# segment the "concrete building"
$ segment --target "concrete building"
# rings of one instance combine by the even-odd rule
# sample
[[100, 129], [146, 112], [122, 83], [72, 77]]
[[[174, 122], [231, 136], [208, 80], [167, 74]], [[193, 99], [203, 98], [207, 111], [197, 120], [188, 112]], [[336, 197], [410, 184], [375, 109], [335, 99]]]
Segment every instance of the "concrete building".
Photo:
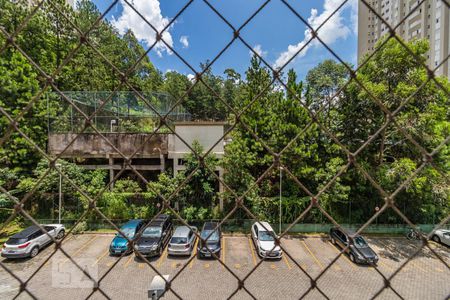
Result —
[[[416, 0], [370, 0], [369, 3], [373, 8], [391, 27], [395, 27], [406, 17], [406, 19], [396, 30], [397, 35], [408, 41], [419, 38], [426, 39], [430, 42], [430, 49], [427, 62], [431, 69], [436, 68], [442, 61], [448, 57], [450, 45], [450, 26], [449, 19], [450, 7], [442, 0], [425, 0], [411, 15], [407, 16], [420, 2]], [[358, 12], [358, 61], [360, 61], [364, 54], [373, 51], [378, 40], [385, 35], [389, 33], [389, 29], [363, 2], [359, 1]], [[443, 75], [450, 78], [450, 72], [449, 63], [448, 59], [436, 72], [436, 75]]]
[[[108, 141], [95, 133], [49, 133], [47, 150], [49, 154], [55, 156], [62, 153], [61, 158], [72, 160], [86, 169], [104, 169], [109, 171], [110, 182], [124, 166], [123, 155], [128, 158], [136, 152], [131, 162], [132, 166], [148, 181], [155, 180], [160, 173], [167, 169], [172, 169], [174, 175], [185, 168], [183, 158], [191, 152], [186, 143], [192, 147], [193, 141], [198, 141], [203, 148], [205, 152], [212, 148], [211, 153], [220, 159], [224, 154], [224, 148], [225, 142], [223, 138], [225, 122], [203, 122], [174, 122], [175, 133], [168, 133], [155, 134], [147, 133], [102, 133]], [[128, 165], [126, 166], [123, 175], [137, 176]], [[223, 176], [223, 168], [217, 167], [215, 171], [219, 178]], [[219, 192], [222, 192], [222, 185], [219, 181], [218, 186]], [[222, 201], [219, 206], [223, 208]]]

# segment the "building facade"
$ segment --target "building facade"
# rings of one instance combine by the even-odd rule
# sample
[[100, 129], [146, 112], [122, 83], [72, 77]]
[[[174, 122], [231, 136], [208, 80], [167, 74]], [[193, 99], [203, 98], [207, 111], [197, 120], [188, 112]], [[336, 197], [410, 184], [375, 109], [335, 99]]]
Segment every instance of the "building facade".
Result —
[[[450, 42], [449, 3], [442, 0], [426, 0], [418, 7], [421, 1], [413, 0], [369, 0], [368, 2], [377, 13], [394, 29], [404, 18], [406, 18], [396, 30], [396, 34], [407, 41], [415, 39], [427, 39], [430, 44], [430, 49], [427, 55], [427, 63], [430, 68], [434, 69], [441, 64], [442, 61], [447, 60], [435, 71], [436, 75], [443, 75], [450, 78], [449, 60], [447, 58], [449, 54]], [[365, 53], [369, 53], [374, 50], [377, 42], [380, 38], [389, 33], [389, 29], [381, 19], [361, 1], [359, 1], [358, 8], [358, 60], [360, 62]]]
[[[103, 137], [95, 133], [49, 133], [47, 151], [49, 155], [56, 156], [73, 161], [82, 167], [90, 170], [101, 169], [109, 171], [109, 179], [112, 183], [117, 174], [123, 169], [122, 176], [127, 177], [136, 175], [124, 161], [124, 157], [133, 157], [131, 164], [138, 173], [148, 181], [156, 180], [158, 174], [169, 168], [174, 175], [185, 169], [184, 162], [185, 155], [190, 154], [194, 142], [198, 142], [205, 151], [219, 159], [223, 157], [226, 140], [224, 136], [226, 123], [222, 122], [178, 122], [174, 123], [174, 133], [121, 133], [117, 132], [103, 133]], [[217, 165], [215, 172], [219, 178], [223, 178], [223, 169]], [[223, 192], [223, 186], [218, 180], [218, 192]], [[219, 199], [220, 210], [223, 210], [223, 201]]]

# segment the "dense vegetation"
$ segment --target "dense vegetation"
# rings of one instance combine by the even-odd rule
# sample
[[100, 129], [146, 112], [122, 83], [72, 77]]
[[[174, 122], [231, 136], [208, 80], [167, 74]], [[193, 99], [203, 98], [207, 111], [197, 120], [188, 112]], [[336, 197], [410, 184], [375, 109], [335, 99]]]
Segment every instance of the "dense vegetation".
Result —
[[[278, 168], [271, 153], [281, 153], [280, 160], [284, 167], [282, 185], [282, 214], [284, 223], [293, 222], [310, 203], [309, 191], [314, 195], [326, 188], [318, 197], [322, 207], [338, 222], [363, 223], [384, 203], [383, 197], [365, 175], [369, 174], [388, 194], [393, 192], [425, 161], [422, 152], [411, 140], [416, 141], [430, 153], [440, 145], [439, 151], [433, 156], [433, 165], [427, 164], [396, 195], [395, 204], [411, 221], [419, 223], [435, 223], [450, 213], [449, 167], [449, 146], [443, 142], [450, 134], [449, 111], [449, 81], [444, 78], [435, 78], [446, 90], [442, 90], [433, 80], [429, 80], [427, 72], [397, 41], [391, 40], [352, 79], [345, 66], [329, 59], [310, 70], [303, 83], [292, 69], [281, 75], [287, 86], [271, 85], [273, 73], [254, 56], [244, 77], [230, 68], [221, 76], [206, 68], [208, 62], [199, 66], [205, 71], [202, 82], [195, 84], [184, 75], [176, 72], [163, 73], [155, 68], [132, 32], [120, 35], [110, 23], [102, 21], [88, 34], [88, 41], [122, 72], [126, 72], [142, 57], [136, 68], [128, 74], [129, 86], [123, 83], [117, 71], [110, 67], [99, 54], [88, 45], [83, 44], [66, 64], [65, 58], [77, 47], [80, 38], [70, 23], [85, 31], [96, 21], [100, 13], [90, 1], [82, 0], [75, 11], [62, 1], [53, 1], [69, 18], [70, 22], [46, 2], [15, 39], [15, 43], [47, 74], [58, 72], [53, 88], [25, 56], [10, 45], [0, 56], [0, 108], [12, 118], [18, 118], [19, 129], [45, 152], [47, 133], [47, 113], [58, 115], [58, 101], [51, 101], [49, 108], [43, 99], [47, 92], [57, 89], [64, 91], [93, 91], [130, 90], [167, 92], [178, 100], [188, 91], [182, 105], [197, 120], [227, 120], [234, 128], [230, 133], [225, 156], [221, 161], [209, 155], [204, 162], [211, 169], [220, 164], [225, 170], [224, 182], [239, 196], [245, 195], [244, 202], [257, 216], [277, 221], [280, 184]], [[168, 172], [159, 175], [158, 179], [146, 186], [129, 178], [122, 178], [98, 199], [97, 205], [108, 218], [119, 219], [152, 216], [157, 209], [158, 193], [168, 198], [193, 171], [197, 170], [172, 201], [178, 205], [183, 216], [190, 220], [220, 217], [218, 198], [223, 197], [227, 211], [235, 205], [236, 195], [228, 190], [221, 194], [217, 193], [215, 177], [190, 154], [186, 159], [187, 170], [174, 177]], [[10, 120], [3, 112], [0, 117], [0, 185], [12, 195], [20, 198], [33, 189], [39, 178], [49, 172], [25, 207], [36, 218], [52, 218], [58, 189], [58, 173], [50, 169], [47, 161], [17, 130], [10, 134]], [[61, 161], [65, 173], [80, 189], [64, 183], [65, 219], [77, 219], [89, 206], [82, 192], [94, 198], [107, 184], [107, 172], [84, 170], [73, 162]], [[0, 0], [0, 26], [9, 33], [13, 33], [30, 12], [28, 6]], [[406, 44], [424, 62], [428, 49], [427, 42], [418, 40]], [[11, 213], [12, 202], [3, 192], [0, 196], [1, 219], [5, 220]], [[405, 223], [391, 210], [387, 210], [378, 219], [378, 223]], [[318, 209], [313, 209], [302, 222], [329, 222]], [[20, 115], [29, 102], [41, 89], [45, 89], [44, 95], [36, 100], [24, 115]], [[396, 112], [396, 120], [379, 130], [389, 119], [382, 107]], [[348, 155], [341, 145], [352, 152], [357, 152], [356, 163], [347, 167]], [[233, 217], [250, 218], [241, 208]], [[328, 183], [339, 172], [343, 173], [327, 188]], [[7, 39], [0, 34], [0, 45], [5, 45]], [[90, 214], [87, 219], [97, 219], [98, 215]], [[198, 153], [203, 151], [199, 145], [194, 145]], [[371, 143], [360, 148], [371, 137]], [[266, 177], [254, 184], [267, 171]]]

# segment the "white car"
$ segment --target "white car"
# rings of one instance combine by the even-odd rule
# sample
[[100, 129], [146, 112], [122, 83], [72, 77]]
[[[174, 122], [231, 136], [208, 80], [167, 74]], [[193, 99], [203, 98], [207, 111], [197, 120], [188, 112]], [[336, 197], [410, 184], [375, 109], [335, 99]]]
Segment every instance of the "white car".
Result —
[[[10, 237], [3, 245], [1, 256], [7, 258], [14, 258], [35, 257], [43, 247], [52, 242], [51, 238], [37, 226], [33, 225]], [[62, 239], [66, 230], [62, 224], [43, 224], [42, 226], [48, 233], [52, 237], [56, 239]]]
[[275, 241], [274, 237], [276, 236], [272, 228], [269, 223], [265, 222], [257, 222], [252, 225], [251, 230], [252, 239], [254, 243], [256, 250], [258, 254], [261, 258], [267, 258], [280, 259], [282, 256], [282, 251], [280, 247], [275, 245]]
[[434, 232], [432, 237], [431, 239], [436, 242], [439, 243], [446, 244], [444, 245], [450, 246], [450, 230], [443, 229], [439, 229]]

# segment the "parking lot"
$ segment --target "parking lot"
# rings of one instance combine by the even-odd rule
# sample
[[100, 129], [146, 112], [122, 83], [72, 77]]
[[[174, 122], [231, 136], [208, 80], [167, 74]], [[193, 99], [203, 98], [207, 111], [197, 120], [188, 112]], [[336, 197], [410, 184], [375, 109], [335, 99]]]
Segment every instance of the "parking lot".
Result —
[[[282, 260], [270, 261], [263, 261], [255, 271], [246, 278], [252, 268], [260, 261], [248, 236], [223, 236], [221, 259], [241, 280], [245, 278], [245, 288], [259, 299], [298, 299], [311, 287], [310, 278], [298, 267], [300, 266], [313, 278], [317, 277], [339, 253], [337, 248], [330, 243], [327, 237], [316, 236], [300, 237], [288, 237], [282, 240], [282, 247], [290, 254], [291, 258], [284, 254]], [[67, 235], [62, 247], [76, 261], [84, 264], [86, 271], [96, 278], [102, 278], [99, 287], [106, 295], [97, 290], [91, 295], [91, 299], [146, 299], [148, 287], [155, 273], [145, 262], [137, 260], [133, 254], [121, 258], [109, 256], [108, 247], [114, 235], [106, 234]], [[60, 272], [67, 272], [67, 266], [73, 266], [72, 262], [59, 250], [49, 259], [55, 247], [51, 245], [46, 248], [34, 259], [10, 260], [2, 258], [2, 263], [24, 281], [37, 272], [27, 284], [27, 288], [36, 298], [57, 299], [84, 299], [93, 292], [91, 281], [78, 270], [74, 270], [79, 274], [66, 274], [62, 277]], [[172, 257], [169, 258], [165, 250], [162, 256], [149, 261], [160, 272], [173, 278], [172, 288], [182, 299], [228, 299], [238, 287], [238, 279], [217, 261]], [[440, 261], [429, 249], [423, 249], [416, 258], [408, 263], [391, 281], [392, 286], [404, 299], [445, 299], [450, 293], [450, 271], [447, 266], [450, 262], [450, 248], [430, 242], [432, 247], [443, 257], [447, 265]], [[317, 287], [330, 299], [368, 299], [384, 286], [383, 278], [374, 267], [355, 265], [346, 256], [342, 256], [317, 280]], [[367, 238], [370, 245], [379, 255], [378, 270], [388, 278], [420, 244], [415, 241], [409, 241], [404, 237], [388, 238]], [[19, 282], [4, 270], [0, 268], [0, 299], [12, 299], [19, 291]], [[244, 289], [240, 289], [233, 295], [232, 299], [253, 299]], [[398, 298], [391, 289], [385, 289], [380, 295], [380, 299], [389, 299]], [[311, 299], [321, 299], [326, 298], [315, 288], [304, 298]], [[177, 299], [175, 295], [169, 291], [164, 299]], [[19, 299], [32, 298], [26, 292], [19, 295]], [[57, 283], [55, 279], [67, 281]], [[108, 269], [114, 265], [113, 269], [108, 273]], [[177, 275], [184, 266], [184, 271]], [[46, 264], [38, 271], [42, 264]], [[80, 283], [87, 285], [81, 287]]]

